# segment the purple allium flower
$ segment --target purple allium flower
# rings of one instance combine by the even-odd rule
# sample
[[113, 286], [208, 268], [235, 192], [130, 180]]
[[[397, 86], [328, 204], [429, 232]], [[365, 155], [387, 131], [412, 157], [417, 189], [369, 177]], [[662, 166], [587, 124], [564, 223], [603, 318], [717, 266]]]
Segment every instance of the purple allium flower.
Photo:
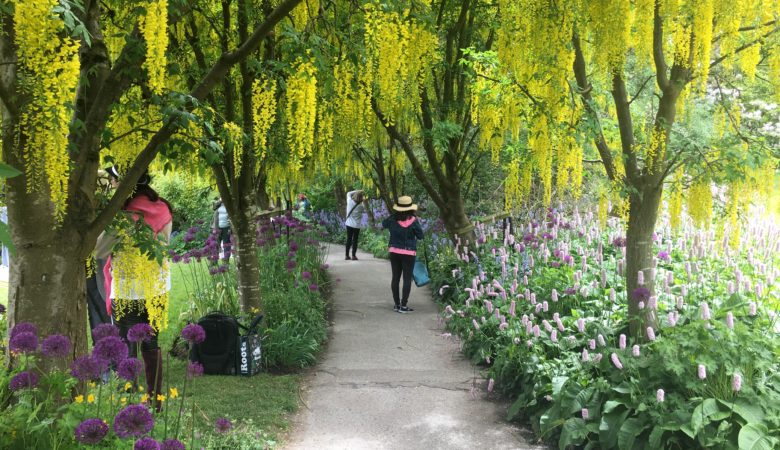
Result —
[[10, 337], [9, 348], [13, 353], [31, 353], [36, 351], [38, 346], [38, 339], [35, 333], [29, 332], [18, 332]]
[[297, 252], [299, 248], [299, 246], [296, 241], [290, 241], [289, 246], [290, 251], [295, 252]]
[[581, 415], [583, 420], [588, 420], [589, 418], [589, 410], [586, 408], [582, 408], [581, 411]]
[[115, 416], [113, 428], [115, 433], [121, 438], [136, 437], [140, 437], [145, 435], [151, 431], [154, 425], [154, 420], [147, 407], [139, 404], [134, 404], [128, 406], [122, 410]]
[[198, 344], [202, 343], [206, 338], [205, 331], [202, 326], [192, 323], [194, 324], [189, 324], [184, 327], [181, 334], [182, 338], [188, 341], [193, 343]]
[[577, 290], [573, 287], [572, 287], [565, 289], [564, 294], [567, 295], [572, 295], [576, 294]]
[[657, 256], [658, 259], [662, 260], [667, 262], [671, 260], [671, 257], [669, 253], [665, 251], [660, 251]]
[[315, 283], [313, 283], [309, 285], [309, 290], [313, 292], [317, 291], [319, 288], [317, 284]]
[[84, 381], [94, 380], [100, 377], [102, 369], [104, 368], [104, 364], [103, 364], [91, 355], [84, 355], [75, 359], [71, 365], [71, 373], [74, 377], [83, 382]]
[[164, 441], [163, 441], [160, 447], [160, 450], [185, 450], [185, 445], [176, 439], [169, 439]]
[[93, 349], [93, 355], [98, 359], [108, 362], [112, 362], [116, 364], [127, 358], [128, 352], [128, 348], [121, 338], [113, 336], [109, 336], [98, 341]]
[[229, 431], [232, 427], [232, 424], [229, 419], [223, 417], [216, 420], [215, 425], [216, 431], [220, 433], [225, 433]]
[[160, 450], [160, 444], [154, 439], [150, 437], [144, 437], [136, 441], [133, 448], [135, 450]]
[[97, 342], [106, 337], [111, 336], [119, 337], [121, 331], [115, 325], [107, 323], [99, 325], [92, 330], [93, 341]]
[[650, 290], [645, 287], [638, 287], [632, 291], [631, 298], [636, 301], [641, 301], [643, 302], [648, 300], [650, 296]]
[[202, 364], [198, 362], [188, 362], [187, 373], [188, 378], [193, 378], [201, 376], [204, 372], [204, 368]]
[[622, 370], [623, 366], [616, 353], [612, 352], [610, 356], [611, 358], [612, 363], [614, 364], [617, 369]]
[[740, 374], [735, 374], [733, 375], [732, 384], [732, 388], [734, 392], [738, 392], [741, 391], [742, 383], [742, 378]]
[[71, 342], [65, 335], [50, 335], [43, 340], [41, 347], [41, 351], [45, 356], [54, 358], [58, 357], [62, 358], [68, 356], [71, 348]]
[[93, 419], [88, 419], [79, 424], [74, 431], [75, 438], [79, 443], [91, 445], [99, 443], [108, 434], [108, 426], [102, 419], [92, 418]]
[[626, 238], [622, 237], [617, 237], [613, 239], [612, 243], [615, 247], [619, 247], [619, 248], [627, 246], [626, 245]]
[[9, 337], [13, 337], [17, 334], [28, 332], [37, 335], [37, 330], [36, 326], [31, 323], [27, 322], [22, 322], [17, 324], [10, 330]]
[[117, 370], [117, 374], [122, 378], [126, 380], [131, 381], [136, 380], [143, 370], [143, 365], [139, 359], [130, 357], [123, 360], [118, 364]]
[[286, 262], [286, 268], [289, 270], [291, 270], [295, 268], [296, 267], [296, 263], [295, 260], [291, 259]]
[[19, 373], [13, 377], [10, 381], [9, 386], [10, 390], [14, 391], [18, 391], [22, 389], [29, 388], [35, 388], [39, 382], [39, 378], [37, 374], [31, 371], [25, 371]]
[[640, 349], [639, 345], [634, 345], [632, 348], [632, 355], [635, 357], [639, 357], [641, 353], [640, 354]]
[[311, 278], [312, 276], [311, 272], [307, 271], [303, 271], [301, 275], [303, 279], [307, 279], [307, 280]]
[[706, 368], [704, 364], [699, 364], [698, 367], [698, 378], [701, 380], [705, 380], [707, 376], [706, 372]]
[[658, 403], [663, 403], [665, 399], [665, 391], [662, 389], [658, 389], [656, 393], [656, 399]]
[[149, 342], [154, 334], [154, 331], [150, 325], [146, 323], [138, 323], [129, 329], [127, 336], [128, 341], [136, 343], [143, 342]]

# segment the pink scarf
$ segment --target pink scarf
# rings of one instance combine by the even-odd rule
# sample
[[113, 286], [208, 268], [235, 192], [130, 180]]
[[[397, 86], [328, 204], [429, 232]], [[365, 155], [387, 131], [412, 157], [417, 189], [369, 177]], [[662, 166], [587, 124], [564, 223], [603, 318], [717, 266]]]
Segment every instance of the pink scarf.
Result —
[[[144, 195], [140, 195], [131, 200], [123, 210], [141, 213], [146, 224], [149, 225], [156, 235], [169, 223], [172, 221], [172, 214], [167, 204], [161, 200], [153, 201]], [[104, 277], [104, 286], [106, 294], [106, 308], [109, 315], [112, 313], [111, 300], [111, 288], [112, 284], [111, 265], [111, 257], [109, 256], [103, 269]], [[135, 222], [139, 219], [139, 214], [133, 214], [132, 217]]]

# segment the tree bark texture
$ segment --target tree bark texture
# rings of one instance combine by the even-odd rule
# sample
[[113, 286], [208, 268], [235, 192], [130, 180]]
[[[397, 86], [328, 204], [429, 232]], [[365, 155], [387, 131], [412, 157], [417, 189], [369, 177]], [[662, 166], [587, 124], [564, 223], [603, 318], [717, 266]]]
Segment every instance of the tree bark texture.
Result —
[[241, 310], [246, 313], [261, 307], [260, 277], [260, 269], [257, 248], [256, 219], [251, 211], [240, 211], [238, 219], [234, 224], [234, 235], [236, 239], [236, 262], [238, 277], [237, 281]]

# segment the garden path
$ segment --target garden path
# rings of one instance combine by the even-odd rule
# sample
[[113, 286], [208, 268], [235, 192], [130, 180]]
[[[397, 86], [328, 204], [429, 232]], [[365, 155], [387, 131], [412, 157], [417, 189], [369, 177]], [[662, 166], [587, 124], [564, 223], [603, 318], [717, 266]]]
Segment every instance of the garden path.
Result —
[[[326, 350], [305, 383], [304, 405], [295, 420], [287, 449], [524, 449], [541, 448], [529, 444], [525, 437], [528, 433], [503, 421], [506, 406], [485, 399], [484, 384], [478, 370], [462, 357], [456, 342], [448, 338], [437, 318], [437, 305], [432, 301], [429, 288], [413, 288], [408, 305], [416, 310], [410, 314], [397, 314], [392, 309], [389, 262], [358, 252], [359, 261], [344, 261], [343, 247], [330, 244], [327, 261], [334, 284], [330, 339]], [[476, 398], [470, 395], [475, 382], [478, 386]]]

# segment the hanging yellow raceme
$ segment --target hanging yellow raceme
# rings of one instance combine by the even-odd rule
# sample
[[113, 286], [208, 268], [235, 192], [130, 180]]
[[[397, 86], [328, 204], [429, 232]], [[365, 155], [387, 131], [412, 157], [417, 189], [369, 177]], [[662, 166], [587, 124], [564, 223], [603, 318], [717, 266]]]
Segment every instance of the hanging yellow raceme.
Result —
[[306, 156], [311, 154], [315, 142], [314, 137], [317, 112], [317, 86], [316, 69], [311, 61], [306, 61], [299, 59], [294, 72], [287, 81], [286, 101], [285, 110], [287, 122], [287, 142], [290, 149], [290, 166], [295, 172], [303, 168], [303, 161]]
[[19, 69], [23, 94], [30, 97], [20, 114], [19, 129], [25, 140], [23, 157], [28, 190], [48, 189], [54, 208], [54, 214], [57, 221], [61, 221], [67, 206], [67, 189], [69, 170], [69, 160], [67, 151], [69, 128], [72, 112], [70, 105], [75, 96], [79, 75], [78, 43], [65, 36], [64, 24], [51, 10], [60, 3], [56, 0], [16, 0], [14, 4], [14, 37], [17, 48]]
[[162, 94], [166, 84], [167, 62], [166, 52], [169, 42], [167, 25], [168, 15], [168, 0], [153, 0], [148, 4], [146, 14], [141, 21], [141, 29], [146, 45], [146, 58], [143, 65], [147, 72], [149, 80], [148, 82], [150, 90], [158, 95]]
[[252, 104], [254, 112], [253, 119], [253, 130], [255, 141], [255, 150], [258, 161], [264, 160], [267, 154], [268, 138], [268, 132], [275, 122], [277, 115], [277, 103], [276, 96], [277, 84], [275, 79], [255, 79], [253, 83], [252, 94]]
[[225, 149], [232, 151], [233, 172], [235, 177], [238, 177], [241, 172], [241, 170], [243, 159], [243, 132], [240, 126], [232, 122], [227, 122], [223, 125], [225, 132]]
[[669, 191], [669, 197], [668, 204], [671, 228], [674, 233], [678, 232], [680, 229], [682, 219], [683, 197], [683, 173], [682, 169], [678, 169], [674, 176], [672, 184]]
[[290, 13], [290, 17], [293, 23], [294, 28], [298, 31], [304, 30], [312, 18], [316, 18], [319, 13], [320, 5], [319, 0], [304, 0], [296, 6]]
[[688, 213], [696, 226], [708, 228], [711, 223], [713, 199], [710, 181], [707, 179], [700, 179], [693, 183], [690, 187], [687, 207]]

